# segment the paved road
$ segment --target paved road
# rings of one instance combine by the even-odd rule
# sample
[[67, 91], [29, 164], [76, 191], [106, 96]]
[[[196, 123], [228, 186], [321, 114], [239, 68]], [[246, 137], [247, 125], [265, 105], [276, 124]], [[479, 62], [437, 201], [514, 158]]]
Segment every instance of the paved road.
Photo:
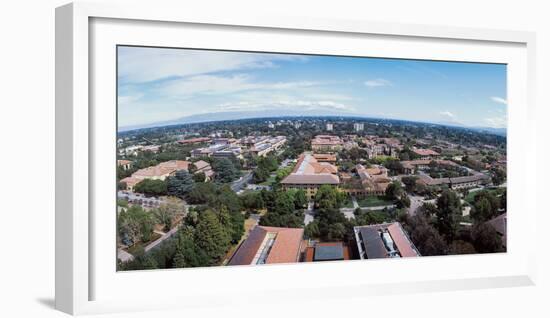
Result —
[[311, 201], [308, 203], [308, 207], [306, 211], [305, 212], [304, 221], [304, 225], [308, 225], [310, 223], [314, 220], [315, 213], [314, 208], [314, 203], [315, 202]]
[[243, 189], [252, 179], [253, 175], [252, 171], [249, 171], [243, 176], [231, 184], [231, 188], [234, 192], [238, 192], [238, 191]]
[[171, 237], [176, 233], [179, 228], [179, 226], [176, 226], [173, 228], [158, 239], [154, 241], [148, 245], [144, 248], [144, 251], [147, 252], [156, 247], [160, 244], [167, 239]]

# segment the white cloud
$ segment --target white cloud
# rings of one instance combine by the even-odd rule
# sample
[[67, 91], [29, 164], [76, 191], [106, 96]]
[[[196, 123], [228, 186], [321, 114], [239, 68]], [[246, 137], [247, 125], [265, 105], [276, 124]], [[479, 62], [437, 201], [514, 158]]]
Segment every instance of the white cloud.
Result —
[[252, 90], [291, 90], [318, 85], [319, 83], [311, 81], [283, 82], [267, 83], [256, 82], [251, 76], [244, 74], [238, 74], [236, 75], [227, 77], [211, 75], [200, 75], [174, 80], [160, 86], [157, 90], [160, 94], [179, 98], [186, 97], [188, 98], [198, 94], [214, 95], [218, 95], [238, 92]]
[[494, 96], [489, 98], [494, 102], [506, 105], [508, 104], [507, 100], [503, 98]]
[[376, 87], [391, 86], [391, 82], [387, 80], [379, 78], [379, 79], [368, 80], [363, 83], [368, 87]]
[[322, 99], [331, 100], [346, 101], [350, 101], [356, 99], [352, 97], [347, 95], [342, 94], [324, 93], [315, 93], [313, 94], [308, 94], [307, 97], [313, 99]]
[[276, 61], [306, 61], [307, 57], [296, 55], [264, 54], [253, 53], [233, 52], [155, 48], [119, 47], [118, 68], [119, 78], [126, 83], [139, 83], [157, 80], [172, 77], [183, 77], [225, 71], [232, 71], [246, 69], [269, 68], [277, 67]]
[[249, 111], [272, 110], [276, 109], [285, 110], [313, 111], [318, 110], [353, 111], [354, 107], [333, 101], [323, 100], [297, 100], [289, 99], [287, 100], [279, 100], [260, 102], [245, 101], [224, 103], [218, 106], [218, 111]]
[[455, 118], [455, 115], [452, 113], [448, 111], [443, 111], [439, 113], [440, 115], [453, 119]]
[[134, 103], [140, 100], [143, 96], [143, 94], [137, 94], [135, 95], [129, 95], [119, 96], [118, 99], [118, 106], [121, 107], [131, 106]]

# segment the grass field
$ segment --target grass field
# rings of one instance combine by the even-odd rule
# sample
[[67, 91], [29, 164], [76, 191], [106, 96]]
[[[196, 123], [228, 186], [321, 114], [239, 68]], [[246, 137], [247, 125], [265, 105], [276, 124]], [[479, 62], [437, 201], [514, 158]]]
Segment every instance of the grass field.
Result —
[[384, 196], [367, 196], [369, 197], [362, 198], [357, 200], [358, 203], [360, 207], [369, 207], [378, 206], [391, 205], [395, 203], [391, 200], [386, 199]]

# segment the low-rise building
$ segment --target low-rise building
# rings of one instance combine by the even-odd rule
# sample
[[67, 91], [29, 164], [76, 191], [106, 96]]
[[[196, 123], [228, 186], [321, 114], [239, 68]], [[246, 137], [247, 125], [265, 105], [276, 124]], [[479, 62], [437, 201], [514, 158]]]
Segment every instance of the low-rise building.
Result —
[[411, 149], [413, 153], [420, 157], [422, 160], [436, 159], [440, 157], [440, 153], [430, 149], [426, 149], [415, 148]]
[[121, 182], [126, 184], [126, 189], [132, 191], [133, 191], [135, 185], [145, 179], [161, 180], [165, 180], [167, 176], [173, 175], [176, 171], [183, 170], [188, 171], [190, 162], [186, 161], [178, 160], [172, 160], [170, 161], [163, 162], [155, 166], [149, 167], [142, 169], [136, 171], [129, 177], [120, 180]]
[[158, 153], [160, 150], [161, 146], [157, 145], [151, 145], [147, 146], [143, 146], [141, 149], [141, 151], [146, 152], [144, 151], [149, 151], [153, 153]]
[[421, 170], [429, 168], [430, 164], [434, 162], [439, 165], [449, 166], [454, 167], [458, 167], [459, 165], [452, 161], [446, 160], [424, 160], [420, 159], [418, 160], [401, 161], [401, 163], [404, 169], [404, 173], [407, 174], [414, 174]]
[[313, 156], [317, 161], [318, 162], [327, 162], [333, 164], [335, 164], [337, 160], [337, 159], [336, 155], [332, 154], [326, 154], [316, 153], [318, 154], [313, 154]]
[[351, 259], [351, 252], [349, 246], [341, 242], [325, 242], [323, 243], [314, 243], [313, 245], [306, 247], [303, 259], [304, 262], [336, 261], [341, 260], [347, 260]]
[[197, 137], [199, 138], [194, 138], [179, 140], [178, 143], [184, 145], [195, 144], [202, 143], [206, 143], [211, 141], [211, 138], [207, 137]]
[[361, 259], [393, 258], [406, 257], [417, 257], [421, 255], [402, 227], [397, 221], [392, 223], [387, 223], [362, 226], [358, 226], [354, 227], [354, 232], [356, 240], [358, 252]]
[[211, 166], [208, 162], [201, 160], [194, 162], [193, 165], [195, 168], [194, 174], [203, 173], [204, 173], [205, 177], [205, 181], [207, 181], [212, 180], [214, 173], [214, 172]]
[[359, 187], [355, 187], [346, 191], [358, 196], [377, 195], [384, 195], [387, 188], [391, 182], [391, 180], [388, 176], [388, 172], [386, 168], [382, 166], [374, 166], [366, 169], [363, 165], [359, 164], [356, 167], [357, 174], [359, 175], [360, 181]]
[[342, 140], [339, 136], [325, 135], [317, 135], [312, 139], [311, 143], [311, 147], [314, 152], [334, 152], [341, 151], [343, 147], [344, 142]]
[[261, 138], [261, 141], [255, 142], [249, 147], [249, 152], [256, 156], [265, 156], [274, 151], [278, 150], [283, 147], [287, 140], [285, 136], [278, 136], [274, 137]]
[[255, 226], [251, 231], [248, 236], [241, 244], [231, 258], [228, 265], [254, 265], [284, 263], [292, 263], [299, 262], [302, 252], [303, 236], [304, 230], [301, 228], [287, 228], [260, 226]]
[[300, 189], [305, 191], [306, 195], [309, 199], [312, 199], [322, 185], [329, 185], [337, 187], [340, 182], [340, 180], [337, 174], [338, 170], [337, 167], [327, 162], [318, 162], [312, 154], [308, 153], [305, 153], [300, 156], [296, 165], [291, 173], [280, 182], [284, 190], [293, 189], [299, 190]]
[[132, 161], [126, 160], [117, 160], [117, 166], [122, 168], [123, 170], [127, 170], [131, 169], [132, 165]]
[[448, 178], [433, 178], [426, 174], [419, 175], [419, 182], [423, 183], [426, 185], [431, 186], [446, 185], [450, 188], [454, 190], [467, 189], [476, 187], [490, 183], [490, 177], [480, 172], [477, 172], [472, 175], [467, 176]]

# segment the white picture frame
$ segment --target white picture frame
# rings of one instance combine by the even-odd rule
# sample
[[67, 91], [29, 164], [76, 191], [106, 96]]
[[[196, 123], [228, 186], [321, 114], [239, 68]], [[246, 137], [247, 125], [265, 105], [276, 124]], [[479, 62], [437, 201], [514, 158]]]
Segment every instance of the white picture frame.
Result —
[[[361, 296], [420, 291], [437, 291], [530, 285], [535, 283], [535, 249], [528, 242], [528, 235], [535, 232], [536, 201], [522, 202], [523, 185], [536, 182], [535, 176], [518, 173], [526, 157], [534, 157], [536, 136], [534, 95], [535, 35], [528, 32], [488, 30], [378, 22], [302, 19], [279, 16], [215, 15], [211, 12], [188, 12], [183, 4], [170, 7], [151, 7], [142, 5], [120, 6], [114, 1], [108, 4], [74, 3], [56, 9], [56, 289], [56, 308], [69, 314], [80, 314], [143, 310], [171, 307], [188, 307], [242, 303], [245, 294], [247, 301], [278, 302], [290, 301], [299, 294], [302, 300], [341, 297], [345, 291]], [[156, 44], [170, 43], [170, 34], [180, 26], [206, 27], [214, 33], [225, 28], [236, 28], [235, 32], [278, 33], [302, 35], [356, 41], [362, 37], [378, 37], [411, 43], [411, 48], [402, 50], [391, 57], [414, 57], [427, 59], [453, 57], [448, 47], [466, 47], [485, 43], [487, 47], [463, 56], [464, 61], [494, 61], [511, 63], [513, 77], [509, 86], [509, 181], [510, 237], [509, 252], [503, 255], [481, 255], [429, 258], [388, 263], [376, 261], [323, 264], [310, 265], [306, 274], [302, 265], [280, 265], [276, 266], [177, 270], [131, 273], [116, 273], [97, 265], [97, 260], [110, 258], [114, 253], [105, 252], [103, 241], [92, 237], [99, 226], [114, 227], [92, 213], [103, 199], [92, 199], [103, 179], [96, 177], [97, 170], [106, 168], [100, 162], [102, 153], [112, 151], [104, 142], [110, 138], [97, 132], [97, 119], [116, 114], [110, 107], [92, 108], [97, 99], [115, 102], [111, 95], [92, 95], [91, 90], [97, 88], [94, 76], [107, 79], [106, 84], [113, 82], [115, 77], [112, 61], [104, 51], [95, 51], [94, 45], [132, 44], [149, 39], [151, 35], [138, 39], [126, 31], [129, 22], [140, 24], [145, 30], [155, 24]], [[168, 297], [161, 294], [146, 301], [127, 298], [121, 288], [139, 276], [147, 285], [151, 279], [171, 280], [184, 279], [195, 292], [178, 294]], [[223, 291], [190, 276], [199, 277], [210, 276], [212, 281], [226, 280], [227, 285], [247, 276], [250, 282], [261, 280], [272, 283], [259, 289], [238, 289], [238, 295], [213, 298]], [[413, 47], [415, 41], [441, 45], [441, 50], [431, 53]], [[473, 259], [489, 264], [503, 264], [492, 272], [485, 268], [475, 268], [470, 264]], [[303, 44], [298, 53], [317, 52], [324, 49]], [[422, 271], [425, 266], [445, 267], [454, 272]], [[281, 276], [296, 278], [298, 273], [303, 276], [287, 284], [279, 284]], [[354, 274], [369, 269], [370, 278], [354, 279]], [[415, 277], [388, 274], [396, 272], [416, 272]], [[511, 47], [509, 55], [497, 56], [503, 47]], [[93, 24], [101, 20], [114, 25], [97, 27]], [[347, 272], [338, 277], [329, 274], [343, 269]], [[290, 46], [276, 51], [292, 51], [292, 40]], [[98, 39], [107, 30], [112, 36]], [[106, 118], [108, 128], [115, 121]], [[246, 48], [263, 45], [255, 43]], [[513, 213], [521, 207], [522, 213]], [[269, 49], [266, 43], [262, 50]], [[112, 295], [105, 296], [111, 289]]]

